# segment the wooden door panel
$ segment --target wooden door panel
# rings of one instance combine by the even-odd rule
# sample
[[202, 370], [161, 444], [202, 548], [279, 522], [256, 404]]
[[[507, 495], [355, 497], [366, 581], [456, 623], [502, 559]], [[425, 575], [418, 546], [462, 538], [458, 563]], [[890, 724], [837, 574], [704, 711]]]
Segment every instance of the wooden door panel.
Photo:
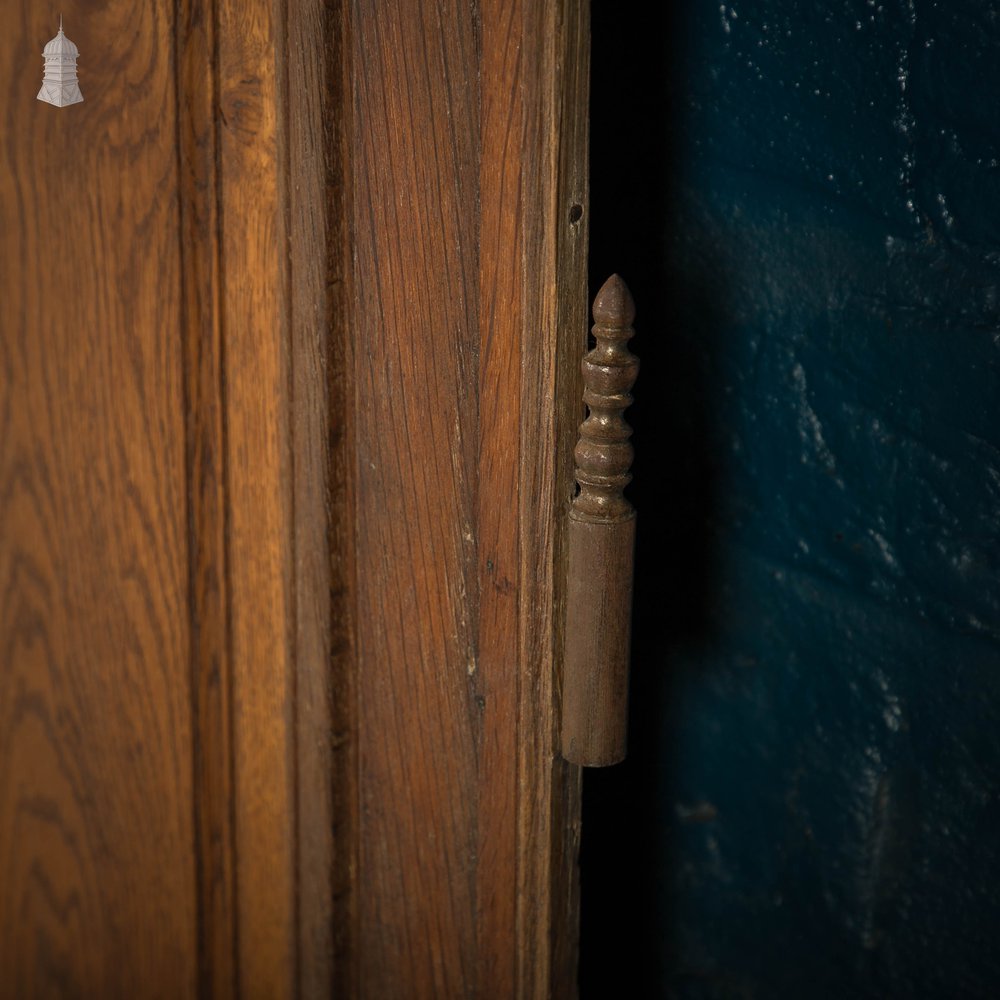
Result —
[[562, 560], [560, 517], [570, 497], [577, 352], [585, 339], [586, 169], [586, 3], [582, 0], [381, 4], [363, 0], [181, 0], [176, 4], [81, 3], [66, 22], [79, 48], [83, 103], [60, 110], [37, 102], [47, 13], [10, 2], [0, 72], [7, 99], [0, 142], [0, 994], [127, 996], [560, 996], [573, 994], [579, 774], [555, 755]]
[[183, 379], [179, 318], [179, 261], [173, 5], [108, 2], [66, 23], [82, 54], [84, 103], [62, 110], [35, 100], [42, 70], [41, 49], [57, 27], [48, 9], [25, 3], [4, 11], [7, 38], [0, 52], [0, 82], [5, 98], [0, 187], [0, 876], [0, 965], [4, 995], [178, 996], [194, 993], [196, 948]]

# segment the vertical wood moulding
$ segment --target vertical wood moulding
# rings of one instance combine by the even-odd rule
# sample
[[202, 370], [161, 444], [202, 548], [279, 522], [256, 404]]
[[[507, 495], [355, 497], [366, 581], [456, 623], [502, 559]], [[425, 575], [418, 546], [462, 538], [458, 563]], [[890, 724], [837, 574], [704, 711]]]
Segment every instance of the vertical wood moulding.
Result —
[[562, 48], [558, 58], [563, 73], [557, 84], [559, 107], [559, 130], [556, 223], [557, 240], [556, 259], [557, 314], [556, 377], [554, 496], [555, 529], [553, 598], [554, 642], [553, 647], [550, 731], [556, 787], [553, 796], [553, 834], [558, 865], [552, 876], [553, 975], [551, 986], [553, 996], [576, 996], [579, 949], [580, 884], [578, 862], [580, 844], [581, 780], [580, 770], [563, 762], [556, 749], [559, 732], [559, 673], [563, 636], [567, 558], [566, 515], [574, 489], [571, 446], [579, 417], [580, 370], [576, 360], [587, 343], [588, 314], [589, 164], [590, 34], [590, 0], [565, 0], [559, 37]]
[[554, 518], [551, 514], [552, 469], [555, 462], [552, 417], [555, 403], [554, 386], [555, 309], [550, 287], [556, 246], [554, 224], [556, 157], [552, 144], [554, 134], [557, 6], [528, 1], [524, 8], [525, 63], [523, 148], [533, 154], [525, 158], [522, 176], [525, 228], [522, 295], [524, 327], [527, 333], [522, 345], [521, 440], [536, 442], [531, 453], [519, 448], [520, 482], [518, 513], [522, 540], [519, 603], [520, 620], [518, 662], [521, 673], [518, 702], [518, 773], [537, 777], [518, 793], [528, 796], [518, 804], [517, 930], [519, 946], [517, 996], [543, 997], [552, 974], [549, 940], [551, 925], [550, 882], [554, 869], [551, 803], [554, 789], [548, 723], [551, 702], [552, 554]]
[[332, 337], [329, 376], [331, 467], [329, 505], [331, 513], [331, 608], [332, 700], [331, 713], [332, 749], [331, 794], [333, 851], [332, 864], [333, 904], [333, 996], [360, 997], [360, 901], [357, 889], [360, 847], [359, 713], [357, 667], [357, 543], [356, 428], [359, 396], [355, 376], [355, 329], [353, 321], [354, 288], [351, 207], [353, 200], [353, 170], [350, 145], [354, 124], [352, 28], [352, 0], [335, 0], [333, 29], [337, 37], [330, 50], [329, 107], [338, 113], [324, 115], [327, 147], [334, 151], [328, 160], [330, 209], [338, 223], [330, 244], [335, 256], [329, 276]]
[[176, 18], [177, 93], [182, 321], [184, 351], [186, 459], [188, 482], [188, 537], [190, 590], [196, 888], [198, 913], [198, 987], [201, 996], [222, 998], [237, 996], [231, 702], [231, 667], [229, 655], [225, 512], [224, 366], [220, 308], [221, 269], [219, 231], [216, 116], [218, 81], [215, 66], [215, 4], [178, 0]]
[[345, 216], [345, 111], [343, 69], [346, 4], [315, 0], [287, 0], [287, 87], [285, 107], [289, 220], [290, 400], [293, 463], [295, 608], [295, 684], [298, 986], [301, 997], [345, 995], [351, 985], [352, 927], [350, 880], [355, 839], [353, 752], [354, 723], [350, 593], [352, 588], [350, 448], [348, 396], [351, 330], [345, 320], [347, 255]]
[[520, 827], [519, 920], [520, 961], [518, 995], [526, 997], [575, 997], [579, 911], [578, 869], [580, 797], [580, 771], [558, 758], [557, 674], [564, 616], [565, 544], [563, 525], [573, 489], [572, 442], [579, 415], [578, 358], [586, 342], [588, 198], [589, 0], [562, 0], [553, 4], [529, 3], [525, 39], [546, 40], [532, 47], [527, 72], [524, 148], [538, 151], [538, 158], [526, 158], [524, 171], [526, 232], [525, 253], [525, 331], [522, 360], [525, 377], [522, 404], [522, 483], [520, 503], [522, 534], [520, 752], [521, 789], [532, 789], [522, 808]]
[[286, 260], [288, 235], [285, 133], [282, 126], [285, 46], [285, 4], [268, 0], [218, 0], [219, 164], [221, 175], [222, 305], [226, 387], [227, 521], [231, 641], [238, 950], [239, 979], [244, 989], [262, 996], [293, 996], [296, 990], [295, 818], [294, 649], [296, 641], [292, 463], [290, 453], [290, 341]]
[[355, 809], [351, 648], [353, 557], [348, 450], [351, 446], [345, 268], [348, 259], [344, 205], [347, 164], [343, 151], [345, 4], [309, 0], [200, 5], [178, 0], [178, 86], [190, 520], [193, 701], [197, 715], [195, 750], [201, 994], [237, 996], [241, 986], [266, 995], [314, 997], [346, 992], [351, 977]]

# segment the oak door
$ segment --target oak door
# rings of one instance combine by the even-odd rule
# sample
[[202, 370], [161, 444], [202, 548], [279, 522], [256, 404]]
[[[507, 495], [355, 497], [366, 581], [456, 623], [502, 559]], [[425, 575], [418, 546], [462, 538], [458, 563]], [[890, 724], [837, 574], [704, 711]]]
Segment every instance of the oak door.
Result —
[[75, 3], [61, 10], [78, 49], [83, 103], [59, 109], [34, 100], [56, 14], [46, 6], [4, 0], [0, 74], [0, 598], [0, 996], [562, 996], [574, 992], [578, 774], [554, 755], [563, 551], [559, 524], [571, 489], [567, 433], [576, 419], [574, 357], [585, 338], [587, 12], [585, 2], [454, 3], [288, 0]]

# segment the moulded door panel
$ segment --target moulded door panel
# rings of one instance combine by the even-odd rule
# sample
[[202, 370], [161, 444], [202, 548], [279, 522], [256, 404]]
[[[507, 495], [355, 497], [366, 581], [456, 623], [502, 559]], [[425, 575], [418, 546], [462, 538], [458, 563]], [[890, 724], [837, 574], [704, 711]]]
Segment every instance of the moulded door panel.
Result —
[[575, 987], [579, 773], [555, 752], [566, 514], [585, 322], [588, 6], [584, 0], [378, 4], [363, 0], [233, 0], [84, 4], [66, 12], [65, 32], [78, 46], [82, 103], [60, 108], [37, 101], [44, 44], [57, 30], [48, 8], [0, 0], [5, 35], [0, 50], [0, 480], [0, 997], [571, 996]]

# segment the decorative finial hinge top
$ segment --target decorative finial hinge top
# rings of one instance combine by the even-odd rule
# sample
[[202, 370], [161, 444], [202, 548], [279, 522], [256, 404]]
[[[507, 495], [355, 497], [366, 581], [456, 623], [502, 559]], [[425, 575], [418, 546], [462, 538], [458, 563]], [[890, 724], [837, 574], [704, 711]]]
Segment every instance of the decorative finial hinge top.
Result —
[[639, 359], [630, 352], [627, 345], [634, 333], [632, 325], [635, 309], [631, 294], [622, 279], [616, 273], [608, 279], [597, 294], [593, 307], [595, 347], [585, 355], [581, 364], [585, 389], [583, 398], [590, 412], [579, 428], [579, 439], [574, 452], [579, 493], [573, 500], [571, 516], [579, 520], [616, 521], [632, 516], [633, 508], [622, 492], [632, 478], [630, 472], [633, 456], [630, 428], [623, 416], [625, 410], [632, 402], [631, 390], [639, 372]]

